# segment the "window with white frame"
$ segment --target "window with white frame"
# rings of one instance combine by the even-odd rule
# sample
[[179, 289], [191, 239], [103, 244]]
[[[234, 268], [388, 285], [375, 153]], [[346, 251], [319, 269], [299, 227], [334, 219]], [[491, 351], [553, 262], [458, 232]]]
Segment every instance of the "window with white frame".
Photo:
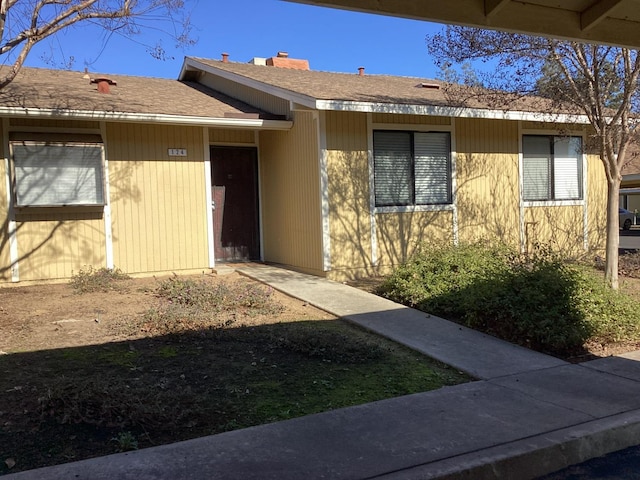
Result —
[[523, 197], [525, 201], [572, 200], [581, 200], [583, 196], [582, 182], [583, 174], [582, 170], [583, 160], [582, 138], [576, 136], [524, 135], [522, 144], [523, 156]]
[[103, 154], [103, 147], [102, 143], [11, 141], [13, 161], [15, 202], [17, 207], [34, 206], [75, 206], [82, 205], [95, 206], [104, 205]]
[[426, 132], [384, 131], [373, 131], [375, 206], [380, 207], [438, 205], [451, 203], [451, 152], [449, 132]]

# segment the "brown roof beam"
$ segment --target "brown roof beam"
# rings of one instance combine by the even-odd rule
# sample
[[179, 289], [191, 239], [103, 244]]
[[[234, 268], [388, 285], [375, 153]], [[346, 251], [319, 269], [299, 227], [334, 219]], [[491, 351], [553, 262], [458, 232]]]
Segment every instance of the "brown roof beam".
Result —
[[485, 16], [488, 18], [496, 14], [501, 9], [511, 1], [509, 0], [484, 0], [484, 4]]
[[605, 19], [614, 8], [624, 0], [599, 0], [580, 13], [581, 30], [584, 31], [588, 30], [596, 25], [601, 21]]

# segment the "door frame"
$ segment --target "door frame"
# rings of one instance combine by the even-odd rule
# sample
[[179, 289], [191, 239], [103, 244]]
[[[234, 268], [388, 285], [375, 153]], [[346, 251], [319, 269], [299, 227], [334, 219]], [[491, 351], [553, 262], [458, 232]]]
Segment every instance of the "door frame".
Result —
[[209, 136], [209, 127], [204, 127], [205, 171], [207, 216], [208, 254], [210, 268], [215, 268], [217, 264], [215, 257], [215, 237], [213, 221], [212, 195], [213, 189], [212, 166], [211, 151], [212, 147], [241, 148], [255, 149], [257, 182], [258, 216], [259, 261], [264, 262], [263, 210], [262, 193], [262, 184], [260, 150], [258, 142], [259, 136], [259, 131], [254, 131], [254, 143], [242, 143], [220, 142], [210, 141]]

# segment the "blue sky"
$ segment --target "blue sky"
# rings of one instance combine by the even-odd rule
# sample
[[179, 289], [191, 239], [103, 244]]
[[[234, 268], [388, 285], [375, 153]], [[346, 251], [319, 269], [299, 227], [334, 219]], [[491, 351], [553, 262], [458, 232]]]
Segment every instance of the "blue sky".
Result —
[[319, 70], [356, 73], [359, 66], [364, 66], [368, 73], [434, 78], [439, 73], [426, 52], [425, 36], [444, 28], [438, 24], [304, 5], [277, 0], [187, 0], [187, 11], [191, 12], [193, 35], [198, 43], [185, 49], [175, 49], [172, 41], [165, 36], [161, 43], [173, 59], [157, 60], [151, 57], [145, 45], [153, 45], [160, 36], [156, 29], [167, 29], [166, 25], [151, 23], [145, 33], [130, 39], [115, 34], [108, 36], [101, 29], [88, 25], [75, 27], [37, 45], [28, 58], [25, 65], [31, 66], [59, 68], [70, 65], [73, 70], [83, 70], [86, 65], [90, 72], [124, 74], [176, 78], [185, 55], [220, 59], [221, 52], [228, 52], [232, 61], [246, 62], [255, 57], [270, 57], [281, 51], [288, 51], [291, 58], [308, 58], [312, 70]]

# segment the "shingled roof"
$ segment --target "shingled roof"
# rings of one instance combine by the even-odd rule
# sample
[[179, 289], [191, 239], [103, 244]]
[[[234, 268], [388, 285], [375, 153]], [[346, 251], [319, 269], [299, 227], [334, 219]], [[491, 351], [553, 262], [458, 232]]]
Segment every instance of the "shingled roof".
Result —
[[572, 120], [582, 123], [586, 122], [579, 111], [567, 109], [559, 113], [549, 100], [539, 97], [526, 96], [493, 91], [460, 85], [453, 85], [437, 80], [400, 76], [339, 73], [308, 70], [298, 70], [194, 57], [186, 57], [185, 62], [187, 72], [191, 68], [199, 68], [220, 75], [232, 75], [236, 80], [241, 79], [260, 85], [266, 90], [272, 87], [310, 101], [328, 104], [339, 102], [362, 103], [381, 105], [436, 107], [449, 111], [448, 115], [454, 115], [456, 109], [463, 116], [470, 116], [469, 112], [463, 115], [461, 109], [488, 110], [503, 112], [506, 117], [508, 112], [528, 112], [550, 116], [563, 114], [572, 115]]
[[[87, 79], [84, 72], [31, 68], [23, 68], [12, 83], [0, 90], [0, 109], [36, 109], [58, 112], [62, 114], [70, 112], [99, 112], [171, 116], [175, 117], [230, 118], [248, 118], [277, 120], [281, 118], [193, 82], [157, 78], [91, 73]], [[115, 83], [110, 89], [109, 93], [99, 93], [97, 85], [89, 80], [98, 78], [106, 78]]]

